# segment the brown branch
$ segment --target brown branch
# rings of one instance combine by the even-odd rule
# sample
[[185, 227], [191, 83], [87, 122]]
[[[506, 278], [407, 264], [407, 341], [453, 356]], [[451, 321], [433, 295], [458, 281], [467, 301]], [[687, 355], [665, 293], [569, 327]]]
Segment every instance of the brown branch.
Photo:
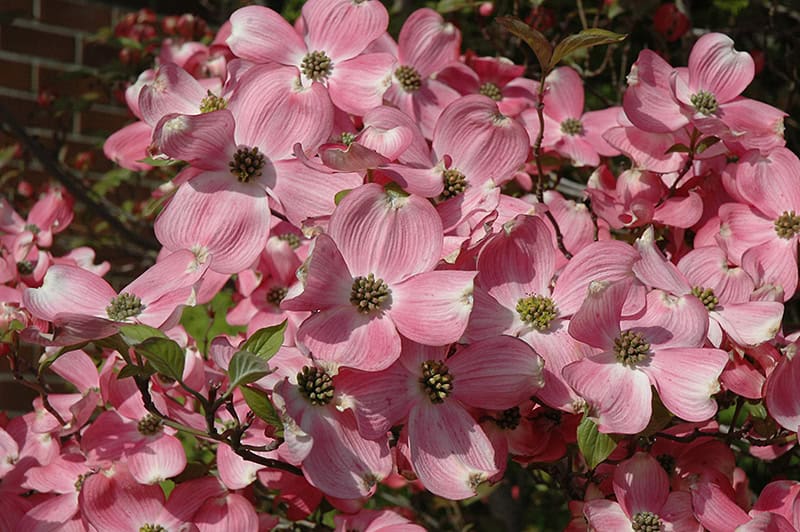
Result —
[[[537, 95], [537, 103], [536, 107], [539, 124], [539, 131], [533, 147], [534, 149], [534, 155], [537, 171], [536, 196], [539, 203], [544, 204], [544, 172], [542, 162], [542, 147], [544, 128], [544, 118], [543, 114], [544, 104], [543, 98], [544, 96], [546, 72], [542, 72], [542, 77]], [[548, 209], [544, 213], [553, 226], [555, 232], [558, 248], [567, 259], [571, 259], [573, 255], [566, 249], [564, 242], [563, 235], [558, 224], [553, 215]]]
[[161, 246], [155, 239], [141, 234], [127, 226], [111, 213], [108, 206], [90, 190], [85, 187], [81, 182], [67, 171], [61, 167], [56, 158], [36, 139], [28, 134], [4, 105], [0, 104], [0, 122], [6, 125], [13, 135], [23, 143], [28, 151], [38, 160], [47, 173], [59, 181], [76, 199], [99, 217], [105, 221], [129, 242], [147, 250], [159, 250]]

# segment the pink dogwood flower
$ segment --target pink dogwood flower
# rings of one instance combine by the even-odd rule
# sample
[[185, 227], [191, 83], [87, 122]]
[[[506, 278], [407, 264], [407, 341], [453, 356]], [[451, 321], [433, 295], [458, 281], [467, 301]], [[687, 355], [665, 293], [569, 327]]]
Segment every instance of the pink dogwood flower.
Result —
[[389, 47], [397, 58], [398, 65], [393, 74], [393, 82], [385, 94], [385, 99], [393, 104], [418, 123], [425, 138], [431, 138], [440, 114], [451, 103], [459, 98], [460, 94], [454, 89], [436, 78], [436, 74], [447, 66], [458, 62], [461, 39], [461, 33], [454, 25], [444, 20], [441, 15], [429, 8], [415, 10], [407, 19], [400, 31], [397, 45], [390, 39]]
[[402, 355], [396, 363], [382, 372], [368, 373], [352, 370], [342, 370], [342, 408], [353, 408], [360, 432], [368, 437], [383, 434], [394, 425], [406, 419], [409, 456], [414, 470], [427, 489], [438, 495], [452, 499], [461, 499], [473, 496], [478, 485], [499, 473], [491, 442], [469, 411], [470, 407], [497, 410], [512, 409], [535, 392], [541, 384], [541, 360], [528, 345], [518, 339], [503, 335], [472, 343], [446, 359], [447, 348], [427, 346], [404, 340]]
[[675, 297], [655, 289], [648, 294], [646, 312], [636, 319], [621, 322], [620, 318], [628, 290], [626, 283], [612, 283], [597, 281], [591, 284], [582, 307], [571, 320], [569, 330], [573, 337], [598, 349], [599, 353], [568, 365], [562, 371], [564, 378], [587, 403], [589, 416], [596, 420], [600, 431], [627, 434], [636, 434], [646, 427], [651, 417], [651, 386], [655, 386], [663, 403], [671, 412], [688, 421], [703, 421], [714, 415], [718, 406], [711, 396], [719, 390], [718, 378], [728, 360], [727, 352], [702, 348], [707, 330], [708, 319], [704, 305], [694, 296]]
[[646, 453], [640, 452], [618, 465], [614, 470], [613, 487], [617, 502], [604, 499], [596, 499], [585, 502], [584, 513], [590, 526], [597, 530], [673, 530], [701, 532], [703, 529], [693, 515], [692, 496], [686, 491], [670, 491], [668, 476], [658, 461]]
[[102, 338], [114, 334], [122, 323], [140, 323], [154, 327], [162, 327], [183, 306], [193, 301], [193, 286], [206, 270], [207, 264], [198, 264], [195, 254], [187, 250], [180, 250], [173, 253], [147, 270], [118, 294], [108, 283], [99, 276], [75, 266], [55, 265], [48, 270], [41, 287], [23, 292], [23, 304], [35, 317], [52, 323], [56, 329], [53, 339], [61, 345], [73, 344], [76, 340]]
[[285, 443], [279, 449], [280, 456], [289, 462], [300, 466], [308, 482], [330, 496], [345, 499], [356, 499], [370, 496], [374, 491], [378, 482], [390, 474], [392, 466], [392, 459], [388, 444], [387, 431], [382, 434], [374, 434], [372, 438], [365, 438], [359, 433], [353, 413], [341, 407], [338, 386], [339, 377], [329, 373], [309, 360], [309, 364], [305, 366], [296, 374], [275, 386], [273, 399], [284, 424]]
[[722, 345], [723, 331], [736, 343], [743, 346], [751, 346], [771, 340], [779, 330], [784, 311], [782, 303], [771, 301], [750, 301], [755, 285], [743, 269], [728, 266], [726, 254], [722, 249], [713, 246], [696, 248], [683, 257], [676, 266], [666, 260], [656, 247], [653, 230], [650, 226], [636, 242], [643, 259], [634, 265], [634, 270], [642, 281], [652, 287], [661, 289], [677, 296], [692, 294], [700, 299], [708, 311], [709, 321], [708, 338], [716, 348]]
[[[557, 67], [545, 78], [544, 113], [544, 133], [542, 145], [544, 149], [551, 149], [571, 159], [576, 166], [597, 166], [600, 161], [599, 157], [618, 155], [618, 151], [607, 143], [601, 136], [610, 128], [618, 125], [616, 118], [619, 108], [611, 108], [600, 111], [584, 112], [584, 94], [583, 83], [578, 73], [570, 67]], [[529, 108], [520, 114], [532, 142], [538, 137], [540, 126], [536, 109]]]
[[378, 0], [355, 2], [348, 0], [310, 0], [302, 6], [302, 16], [305, 32], [300, 34], [274, 10], [258, 6], [250, 6], [239, 9], [231, 15], [231, 33], [226, 42], [236, 56], [257, 63], [275, 63], [295, 67], [302, 75], [303, 85], [307, 86], [316, 83], [328, 94], [335, 105], [345, 111], [359, 116], [380, 105], [395, 61], [391, 55], [384, 53], [365, 53], [366, 47], [386, 31], [388, 24], [388, 11]]
[[281, 305], [283, 309], [314, 312], [297, 330], [297, 344], [315, 359], [333, 369], [339, 365], [367, 370], [381, 370], [392, 364], [400, 354], [400, 334], [427, 345], [443, 345], [456, 341], [463, 334], [472, 305], [472, 285], [476, 272], [454, 271], [433, 271], [440, 259], [443, 239], [441, 221], [431, 204], [420, 197], [385, 189], [376, 184], [368, 184], [353, 190], [343, 199], [331, 217], [327, 233], [316, 237], [313, 251], [304, 269], [304, 291], [296, 297], [284, 300]]
[[721, 206], [719, 210], [720, 224], [719, 237], [731, 261], [738, 264], [754, 278], [757, 287], [770, 283], [783, 289], [783, 301], [790, 299], [797, 289], [798, 279], [797, 267], [800, 224], [800, 160], [788, 150], [777, 150], [776, 155], [764, 157], [755, 152], [745, 155], [744, 164], [753, 168], [737, 170], [737, 186], [740, 194], [750, 204], [730, 203]]

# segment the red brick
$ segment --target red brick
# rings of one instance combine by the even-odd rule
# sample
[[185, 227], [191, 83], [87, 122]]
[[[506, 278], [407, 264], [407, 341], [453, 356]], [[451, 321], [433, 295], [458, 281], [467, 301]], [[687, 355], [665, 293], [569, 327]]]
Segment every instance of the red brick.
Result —
[[80, 97], [87, 93], [95, 93], [100, 97], [94, 101], [100, 103], [105, 103], [109, 101], [108, 91], [98, 79], [90, 75], [76, 71], [53, 69], [43, 66], [38, 66], [39, 89], [48, 89], [60, 96]]
[[41, 30], [4, 25], [0, 29], [0, 49], [18, 53], [52, 59], [65, 62], [72, 62], [74, 58], [74, 39], [70, 36], [54, 34]]
[[33, 13], [32, 6], [33, 0], [3, 0], [0, 4], [0, 14], [4, 20], [8, 17], [33, 18]]
[[93, 33], [102, 27], [111, 25], [111, 9], [106, 6], [94, 4], [80, 4], [66, 0], [42, 0], [41, 7], [41, 22], [49, 24], [82, 30]]
[[62, 127], [68, 131], [72, 129], [72, 117], [70, 113], [56, 117], [51, 111], [39, 107], [36, 102], [23, 99], [5, 96], [0, 96], [0, 102], [16, 119], [19, 124], [28, 127], [35, 127], [51, 129]]
[[121, 115], [108, 113], [94, 109], [81, 113], [81, 133], [88, 135], [107, 136], [123, 127], [131, 122], [131, 118], [126, 114]]
[[2, 72], [0, 79], [0, 86], [13, 89], [27, 91], [31, 91], [31, 65], [19, 62], [11, 61], [0, 59], [0, 72]]

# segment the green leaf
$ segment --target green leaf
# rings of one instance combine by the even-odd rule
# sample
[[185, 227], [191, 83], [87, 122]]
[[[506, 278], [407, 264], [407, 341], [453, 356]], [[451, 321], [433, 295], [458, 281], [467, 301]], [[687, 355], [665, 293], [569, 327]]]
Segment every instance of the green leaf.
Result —
[[229, 363], [228, 372], [230, 383], [229, 391], [238, 386], [256, 381], [271, 372], [266, 360], [252, 353], [245, 351], [238, 351], [232, 357]]
[[618, 443], [610, 436], [599, 432], [596, 424], [585, 415], [578, 427], [577, 434], [578, 446], [588, 465], [591, 469], [595, 468], [607, 458], [613, 452]]
[[275, 436], [278, 436], [283, 430], [283, 425], [273, 405], [264, 392], [245, 386], [240, 386], [240, 390], [248, 406], [253, 412], [258, 417], [271, 426], [276, 428]]
[[697, 144], [696, 151], [697, 154], [703, 153], [707, 149], [720, 141], [720, 137], [712, 136], [711, 137], [707, 137], [702, 140]]
[[334, 197], [334, 202], [337, 207], [341, 201], [353, 190], [351, 189], [345, 189], [336, 193]]
[[99, 195], [104, 196], [110, 191], [115, 189], [123, 183], [132, 179], [136, 174], [130, 170], [122, 168], [115, 168], [104, 173], [100, 179], [92, 185], [92, 190]]
[[117, 375], [117, 379], [122, 379], [130, 377], [139, 376], [148, 377], [152, 375], [155, 371], [151, 364], [146, 364], [144, 367], [133, 364], [128, 364], [121, 369]]
[[14, 144], [10, 145], [10, 146], [0, 149], [0, 168], [2, 168], [8, 164], [12, 159], [18, 147]]
[[578, 34], [569, 35], [556, 45], [549, 63], [549, 69], [554, 68], [562, 59], [579, 50], [601, 45], [613, 44], [620, 42], [625, 39], [628, 35], [621, 34], [598, 28], [593, 28], [580, 31]]
[[207, 354], [208, 345], [213, 338], [220, 335], [236, 335], [247, 330], [245, 326], [232, 326], [227, 323], [226, 318], [228, 311], [233, 305], [232, 295], [227, 290], [218, 293], [210, 303], [193, 307], [185, 307], [181, 319], [181, 323], [186, 331], [195, 341], [202, 354]]
[[277, 325], [260, 329], [257, 331], [240, 346], [240, 349], [254, 354], [268, 361], [271, 358], [278, 352], [283, 342], [284, 334], [287, 324], [287, 320]]
[[114, 335], [98, 340], [92, 341], [97, 347], [106, 348], [119, 352], [120, 354], [127, 363], [131, 363], [129, 352], [129, 346], [123, 339], [120, 334], [114, 334]]
[[665, 152], [665, 154], [676, 153], [688, 153], [692, 150], [684, 144], [678, 143], [669, 147]]
[[133, 345], [141, 343], [146, 340], [152, 338], [168, 338], [161, 330], [142, 324], [130, 324], [120, 326], [120, 333], [122, 337], [129, 345]]
[[163, 338], [150, 338], [134, 347], [137, 354], [146, 358], [157, 372], [179, 382], [182, 379], [185, 361], [185, 351], [175, 341]]
[[118, 37], [118, 41], [123, 47], [133, 49], [140, 50], [144, 50], [142, 43], [137, 40], [125, 37]]
[[543, 76], [550, 71], [552, 63], [553, 48], [551, 44], [543, 34], [516, 17], [507, 16], [505, 17], [499, 17], [495, 19], [498, 24], [512, 34], [526, 42], [535, 54], [543, 72]]
[[38, 368], [38, 374], [40, 375], [62, 355], [82, 348], [88, 344], [88, 342], [83, 342], [67, 346], [66, 346], [50, 354], [46, 357], [40, 360]]

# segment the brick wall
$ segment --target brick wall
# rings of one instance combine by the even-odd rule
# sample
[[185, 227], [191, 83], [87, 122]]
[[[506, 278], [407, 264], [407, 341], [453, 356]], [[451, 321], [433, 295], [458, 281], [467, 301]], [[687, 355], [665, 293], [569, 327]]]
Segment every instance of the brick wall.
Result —
[[[124, 107], [111, 100], [103, 88], [93, 86], [88, 76], [81, 76], [80, 71], [94, 73], [116, 57], [116, 52], [109, 47], [93, 41], [91, 37], [100, 28], [110, 26], [118, 20], [124, 12], [120, 9], [86, 0], [0, 0], [0, 98], [0, 102], [15, 115], [16, 119], [47, 145], [52, 136], [52, 117], [49, 112], [36, 104], [39, 91], [46, 89], [59, 96], [77, 96], [91, 91], [98, 97], [89, 110], [73, 112], [63, 118], [67, 132], [68, 157], [88, 148], [99, 146], [108, 135], [130, 121], [130, 115]], [[95, 170], [110, 169], [110, 163], [98, 159]], [[12, 139], [2, 136], [0, 146], [8, 144]]]
[[[94, 87], [88, 76], [79, 76], [78, 71], [96, 72], [117, 56], [113, 49], [92, 41], [91, 35], [101, 28], [115, 23], [125, 11], [86, 0], [0, 0], [0, 101], [28, 131], [48, 147], [53, 148], [53, 115], [37, 104], [37, 97], [41, 89], [48, 89], [61, 96], [76, 96], [96, 90], [98, 99], [88, 110], [70, 113], [63, 118], [66, 128], [67, 161], [78, 152], [101, 145], [107, 135], [129, 122], [131, 118], [126, 108], [111, 100], [101, 87]], [[6, 362], [0, 356], [0, 412], [6, 411], [12, 416], [29, 411], [34, 392], [16, 383], [8, 372]], [[26, 172], [25, 178], [35, 182], [46, 179], [35, 161]], [[98, 157], [93, 170], [103, 170], [111, 167], [110, 163]], [[0, 148], [16, 140], [0, 131]]]

